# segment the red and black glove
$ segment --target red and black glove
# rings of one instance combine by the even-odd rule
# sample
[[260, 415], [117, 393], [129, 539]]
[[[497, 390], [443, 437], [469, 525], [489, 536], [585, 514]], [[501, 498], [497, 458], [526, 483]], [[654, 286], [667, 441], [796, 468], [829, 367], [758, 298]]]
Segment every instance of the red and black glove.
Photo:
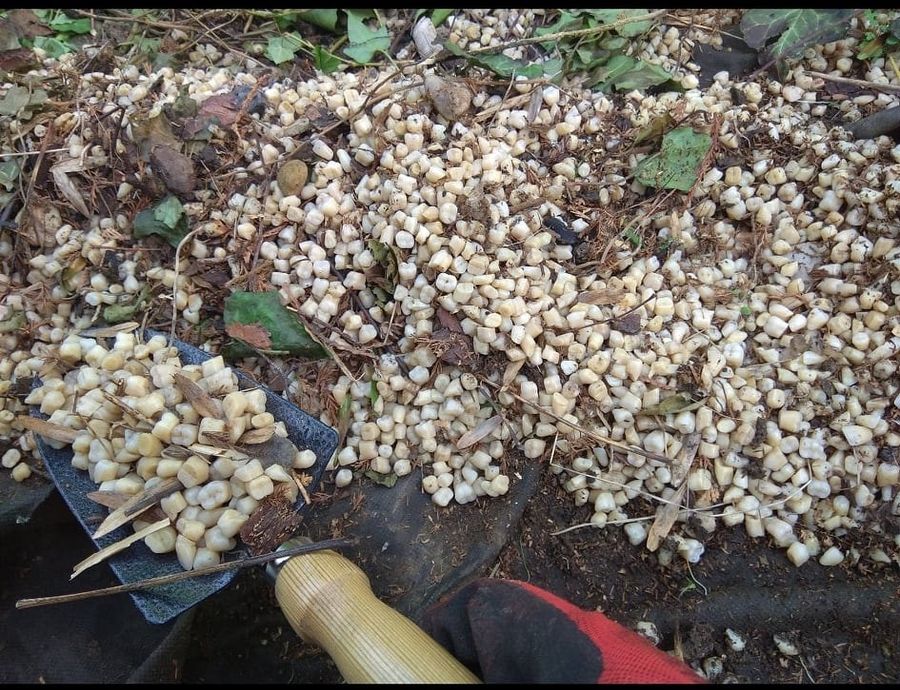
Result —
[[703, 679], [683, 663], [659, 650], [635, 633], [612, 621], [599, 612], [583, 610], [537, 587], [515, 580], [479, 579], [427, 610], [422, 628], [486, 683], [538, 683], [542, 682], [591, 683], [703, 683]]

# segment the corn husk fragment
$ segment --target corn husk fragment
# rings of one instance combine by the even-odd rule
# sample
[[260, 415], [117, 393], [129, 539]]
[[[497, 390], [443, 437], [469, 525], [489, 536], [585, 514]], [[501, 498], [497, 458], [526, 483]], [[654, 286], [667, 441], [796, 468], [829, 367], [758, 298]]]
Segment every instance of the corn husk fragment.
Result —
[[75, 565], [70, 580], [73, 579], [86, 570], [102, 562], [111, 556], [122, 551], [137, 541], [142, 539], [170, 525], [171, 523], [170, 519], [166, 517], [123, 539], [104, 548]]

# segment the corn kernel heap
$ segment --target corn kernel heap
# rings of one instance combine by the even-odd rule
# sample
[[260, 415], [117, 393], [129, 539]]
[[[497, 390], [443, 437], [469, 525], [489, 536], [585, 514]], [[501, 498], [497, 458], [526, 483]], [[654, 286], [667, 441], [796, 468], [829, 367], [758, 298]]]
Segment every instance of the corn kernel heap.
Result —
[[[145, 537], [144, 542], [155, 553], [175, 552], [182, 567], [187, 570], [219, 563], [221, 553], [234, 549], [238, 532], [262, 500], [274, 492], [277, 484], [283, 484], [289, 498], [297, 498], [299, 480], [292, 471], [310, 468], [316, 461], [315, 452], [297, 449], [291, 467], [267, 463], [226, 446], [239, 443], [246, 450], [248, 441], [288, 435], [283, 424], [266, 411], [266, 393], [261, 389], [239, 390], [236, 376], [219, 356], [197, 365], [182, 366], [176, 347], [167, 347], [165, 337], [158, 335], [140, 344], [133, 333], [118, 333], [110, 350], [93, 338], [68, 336], [59, 347], [60, 358], [73, 368], [62, 377], [49, 377], [26, 398], [26, 403], [38, 405], [50, 422], [80, 430], [73, 443], [72, 466], [87, 471], [100, 490], [131, 496], [174, 476], [184, 488], [161, 499], [160, 506], [171, 524]], [[187, 400], [178, 380], [179, 374], [194, 382], [205, 394], [203, 404]], [[132, 523], [135, 533], [151, 524], [136, 518]], [[64, 447], [60, 441], [47, 441], [56, 448]]]

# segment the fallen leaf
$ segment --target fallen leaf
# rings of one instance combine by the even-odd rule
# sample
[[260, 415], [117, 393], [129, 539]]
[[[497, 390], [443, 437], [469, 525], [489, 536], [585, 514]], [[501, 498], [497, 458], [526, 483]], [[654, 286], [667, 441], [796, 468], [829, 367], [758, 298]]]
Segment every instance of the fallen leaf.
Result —
[[655, 405], [639, 410], [637, 414], [650, 415], [658, 415], [663, 416], [669, 414], [676, 414], [683, 411], [688, 411], [697, 409], [705, 403], [705, 398], [698, 401], [692, 399], [687, 395], [683, 393], [679, 393], [668, 398]]
[[293, 60], [297, 51], [302, 45], [302, 38], [296, 33], [290, 33], [277, 36], [273, 36], [268, 39], [264, 54], [273, 62], [277, 65]]
[[258, 324], [251, 324], [233, 323], [226, 326], [225, 330], [228, 335], [232, 337], [243, 341], [252, 347], [262, 350], [268, 350], [272, 349], [272, 343], [267, 331]]
[[[203, 101], [200, 105], [197, 116], [186, 121], [183, 128], [184, 136], [189, 139], [193, 138], [205, 130], [211, 125], [215, 125], [226, 128], [235, 124], [243, 106], [251, 91], [251, 86], [243, 85], [234, 88], [231, 92], [212, 96]], [[265, 98], [260, 89], [247, 104], [246, 112], [250, 114], [257, 113], [262, 114], [265, 110]]]
[[567, 225], [560, 217], [553, 216], [544, 218], [543, 225], [551, 230], [556, 236], [559, 243], [572, 245], [578, 242], [578, 237]]
[[646, 547], [650, 552], [654, 552], [668, 535], [677, 518], [687, 487], [687, 483], [682, 483], [675, 493], [667, 500], [671, 502], [661, 504], [657, 507], [655, 519], [648, 531], [646, 542]]
[[607, 287], [602, 289], [586, 291], [580, 294], [578, 300], [579, 303], [590, 304], [594, 304], [602, 306], [609, 306], [617, 304], [627, 292], [624, 288], [618, 287]]
[[132, 224], [134, 237], [145, 237], [151, 234], [155, 234], [167, 240], [172, 247], [176, 247], [187, 233], [187, 219], [180, 201], [173, 195], [168, 195], [152, 206], [139, 212], [135, 217]]
[[623, 317], [614, 319], [611, 324], [612, 328], [626, 334], [636, 334], [640, 332], [641, 328], [641, 318], [639, 312], [632, 312]]
[[398, 475], [393, 472], [387, 474], [383, 474], [371, 469], [367, 469], [363, 474], [373, 482], [379, 485], [389, 488], [393, 487], [396, 483], [398, 479]]
[[195, 382], [183, 374], [176, 372], [173, 377], [175, 384], [182, 393], [187, 401], [191, 404], [200, 415], [204, 417], [210, 417], [225, 420], [221, 402], [213, 398]]
[[511, 362], [507, 365], [502, 378], [502, 387], [504, 388], [510, 384], [515, 378], [525, 362], [524, 358], [516, 361]]
[[543, 87], [539, 85], [533, 91], [529, 100], [529, 104], [526, 112], [528, 121], [530, 124], [535, 122], [538, 115], [543, 104]]
[[[792, 9], [749, 9], [743, 13], [740, 25], [744, 41], [750, 46], [760, 51], [760, 63], [773, 59], [782, 59], [799, 56], [807, 46], [817, 43], [825, 43], [839, 37], [847, 31], [846, 21], [853, 15], [854, 10], [846, 9]], [[777, 36], [775, 42], [767, 45], [769, 41]]]
[[642, 159], [635, 169], [635, 180], [648, 187], [674, 189], [685, 192], [689, 192], [697, 180], [698, 169], [713, 143], [709, 134], [695, 132], [691, 127], [680, 127], [666, 134], [663, 138], [660, 152]]
[[[647, 549], [652, 552], [656, 550], [669, 533], [676, 520], [681, 508], [681, 502], [687, 490], [687, 484], [684, 480], [687, 473], [685, 468], [689, 468], [699, 447], [700, 433], [693, 433], [684, 437], [682, 449], [673, 465], [673, 472], [672, 483], [678, 485], [678, 489], [668, 502], [658, 505], [655, 519], [648, 532], [646, 543]], [[675, 477], [675, 471], [676, 463], [679, 469], [677, 481]]]
[[387, 27], [379, 22], [379, 26], [373, 29], [366, 25], [364, 20], [368, 18], [373, 14], [371, 10], [344, 10], [347, 16], [347, 30], [348, 44], [344, 49], [345, 54], [358, 63], [370, 63], [376, 52], [386, 52], [390, 49], [391, 39]]
[[150, 160], [151, 153], [157, 146], [166, 146], [178, 151], [182, 142], [173, 134], [169, 120], [161, 113], [149, 119], [136, 117], [132, 120], [131, 129], [133, 140], [137, 146], [143, 160]]
[[[86, 497], [94, 502], [114, 510], [120, 507], [130, 499], [131, 495], [117, 493], [106, 491], [95, 491], [87, 493]], [[158, 505], [153, 505], [142, 515], [146, 520], [155, 522], [161, 520], [167, 516]]]
[[80, 431], [42, 419], [25, 415], [19, 415], [15, 418], [19, 425], [49, 439], [69, 444], [73, 443], [79, 432]]
[[542, 62], [532, 62], [522, 59], [515, 59], [502, 54], [489, 54], [479, 53], [471, 54], [453, 42], [448, 41], [444, 43], [444, 48], [453, 55], [465, 58], [472, 64], [485, 68], [504, 78], [513, 78], [517, 76], [522, 76], [528, 79], [535, 79], [543, 77], [554, 78], [562, 72], [563, 64], [563, 58], [552, 58]]
[[[277, 291], [260, 292], [254, 293], [236, 290], [224, 303], [224, 320], [226, 328], [234, 324], [253, 325], [263, 330], [269, 335], [272, 351], [283, 352], [312, 359], [321, 359], [329, 356], [326, 350], [309, 335], [297, 316], [283, 305]], [[231, 358], [253, 356], [257, 353], [239, 339], [227, 344], [222, 353]]]
[[268, 440], [246, 446], [236, 445], [237, 449], [251, 457], [258, 459], [264, 468], [276, 464], [287, 469], [291, 468], [297, 453], [298, 449], [288, 438], [272, 435]]
[[494, 415], [486, 420], [482, 421], [476, 428], [464, 434], [457, 440], [456, 445], [457, 449], [464, 449], [477, 443], [492, 433], [502, 424], [503, 418], [499, 415]]
[[7, 18], [17, 32], [21, 37], [30, 38], [41, 36], [49, 36], [53, 34], [52, 30], [40, 21], [33, 11], [29, 9], [14, 9], [8, 13]]
[[90, 212], [79, 189], [69, 177], [69, 173], [82, 172], [88, 166], [80, 160], [76, 159], [69, 159], [53, 166], [50, 170], [56, 186], [58, 190], [85, 218], [91, 218]]
[[169, 146], [157, 145], [151, 150], [150, 161], [155, 171], [169, 190], [175, 194], [184, 195], [190, 194], [196, 186], [193, 162], [186, 156]]
[[10, 72], [25, 71], [36, 64], [36, 57], [33, 50], [26, 48], [16, 48], [0, 52], [0, 70], [4, 70]]
[[453, 332], [462, 334], [465, 332], [456, 316], [439, 305], [436, 309], [436, 315], [441, 325]]
[[257, 445], [268, 441], [274, 436], [275, 426], [269, 426], [262, 428], [256, 428], [245, 432], [240, 438], [238, 442], [239, 445]]

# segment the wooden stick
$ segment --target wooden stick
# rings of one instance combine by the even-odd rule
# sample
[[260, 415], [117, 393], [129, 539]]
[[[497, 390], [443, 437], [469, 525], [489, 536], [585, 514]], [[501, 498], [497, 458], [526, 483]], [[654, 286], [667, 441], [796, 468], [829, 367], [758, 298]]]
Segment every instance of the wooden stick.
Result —
[[900, 85], [887, 84], [883, 84], [870, 81], [851, 78], [834, 76], [829, 74], [815, 71], [806, 71], [807, 75], [841, 84], [856, 86], [869, 89], [879, 89], [885, 91], [900, 93]]
[[59, 604], [140, 590], [210, 574], [262, 564], [281, 558], [287, 558], [326, 549], [341, 548], [353, 544], [356, 540], [352, 538], [339, 538], [290, 548], [258, 556], [222, 563], [204, 568], [161, 576], [110, 587], [62, 595], [21, 599], [16, 602], [16, 608], [20, 609]]

